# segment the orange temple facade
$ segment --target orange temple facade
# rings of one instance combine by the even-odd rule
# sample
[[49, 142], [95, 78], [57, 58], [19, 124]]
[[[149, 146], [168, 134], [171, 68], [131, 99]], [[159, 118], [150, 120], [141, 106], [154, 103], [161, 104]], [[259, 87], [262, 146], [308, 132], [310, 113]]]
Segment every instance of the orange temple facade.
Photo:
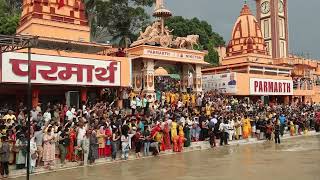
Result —
[[[259, 0], [257, 3], [257, 14], [258, 20], [251, 12], [247, 4], [244, 5], [231, 33], [231, 39], [226, 47], [217, 48], [220, 58], [220, 65], [217, 67], [203, 69], [203, 87], [204, 91], [215, 90], [235, 96], [249, 96], [254, 99], [260, 99], [266, 103], [271, 102], [285, 103], [302, 102], [307, 103], [320, 102], [320, 86], [319, 82], [320, 64], [318, 61], [296, 57], [287, 54], [287, 44], [288, 39], [287, 22], [287, 1], [280, 0], [279, 4], [272, 0]], [[275, 23], [273, 19], [278, 19], [279, 24]], [[272, 4], [268, 7], [264, 7], [267, 3]], [[273, 29], [278, 27], [279, 31]], [[278, 49], [274, 47], [278, 45]]]
[[[111, 45], [101, 44], [90, 42], [90, 29], [87, 18], [85, 14], [85, 8], [82, 0], [24, 0], [22, 13], [19, 26], [17, 30], [17, 34], [38, 36], [38, 47], [32, 48], [31, 63], [32, 101], [33, 106], [37, 106], [40, 103], [45, 104], [48, 102], [54, 103], [59, 102], [64, 102], [70, 106], [78, 106], [90, 99], [95, 99], [105, 92], [106, 87], [117, 96], [120, 92], [122, 88], [130, 87], [131, 83], [130, 74], [131, 69], [130, 60], [125, 57], [116, 57], [107, 55], [114, 52]], [[3, 96], [1, 100], [10, 104], [17, 104], [26, 100], [27, 66], [27, 50], [21, 50], [17, 52], [3, 53], [1, 56], [1, 66], [0, 91]]]

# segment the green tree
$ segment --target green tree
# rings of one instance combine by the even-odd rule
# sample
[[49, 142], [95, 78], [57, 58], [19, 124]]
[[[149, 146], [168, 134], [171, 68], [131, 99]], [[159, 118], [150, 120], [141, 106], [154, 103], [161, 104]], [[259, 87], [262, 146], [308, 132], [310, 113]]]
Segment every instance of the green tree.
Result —
[[95, 8], [95, 13], [94, 18], [91, 18], [91, 21], [94, 21], [92, 25], [92, 30], [95, 35], [99, 37], [99, 33], [103, 33], [107, 36], [112, 38], [110, 39], [121, 47], [128, 47], [131, 41], [135, 40], [137, 38], [137, 34], [140, 29], [150, 22], [150, 16], [145, 12], [145, 7], [150, 7], [154, 4], [154, 0], [110, 0], [106, 1], [100, 0], [95, 0], [94, 6]]
[[170, 27], [169, 28], [175, 30], [171, 33], [176, 37], [184, 37], [188, 35], [195, 34], [199, 35], [199, 47], [195, 47], [195, 49], [202, 50], [208, 50], [208, 54], [205, 58], [206, 61], [214, 65], [217, 65], [219, 61], [219, 57], [217, 52], [215, 51], [214, 47], [222, 46], [225, 45], [225, 41], [223, 39], [218, 33], [214, 32], [212, 27], [208, 22], [204, 21], [200, 21], [198, 18], [186, 19], [180, 16], [176, 16], [171, 18], [166, 21], [166, 26]]
[[22, 2], [21, 0], [14, 0], [16, 1], [10, 0], [0, 0], [0, 34], [9, 35], [11, 35], [15, 33], [19, 22], [19, 19]]
[[219, 57], [218, 53], [214, 48], [214, 42], [212, 41], [210, 41], [208, 47], [208, 53], [205, 57], [205, 61], [210, 63], [211, 64], [215, 66], [219, 65]]

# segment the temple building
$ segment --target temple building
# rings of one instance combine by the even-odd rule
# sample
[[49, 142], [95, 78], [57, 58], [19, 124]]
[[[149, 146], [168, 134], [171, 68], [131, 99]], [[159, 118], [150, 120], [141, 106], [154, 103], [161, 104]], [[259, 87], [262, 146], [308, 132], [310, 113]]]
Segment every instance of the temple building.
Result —
[[320, 102], [319, 86], [317, 84], [319, 78], [320, 64], [316, 61], [290, 56], [288, 52], [288, 29], [287, 0], [256, 0], [257, 6], [257, 17], [254, 16], [250, 10], [249, 6], [245, 3], [235, 24], [231, 34], [231, 39], [226, 47], [221, 47], [217, 49], [220, 56], [220, 65], [217, 67], [203, 69], [203, 89], [206, 91], [213, 90], [217, 90], [224, 93], [236, 96], [249, 96], [256, 101], [260, 99], [266, 103], [273, 102], [284, 103], [299, 102]]
[[[131, 68], [129, 59], [125, 57], [119, 57], [107, 56], [113, 49], [110, 45], [94, 43], [90, 41], [90, 29], [87, 18], [85, 14], [85, 6], [81, 0], [69, 0], [65, 1], [49, 0], [23, 0], [23, 9], [17, 34], [38, 36], [38, 43], [37, 47], [31, 49], [31, 63], [32, 103], [34, 107], [40, 102], [45, 105], [48, 102], [54, 103], [59, 102], [64, 102], [70, 106], [78, 106], [84, 101], [95, 100], [107, 91], [110, 93], [116, 93], [122, 88], [131, 86], [130, 73]], [[28, 81], [28, 56], [26, 50], [19, 50], [19, 51], [1, 54], [1, 72], [0, 85], [1, 101], [5, 103], [18, 105], [19, 102], [26, 102], [27, 97], [26, 85]]]

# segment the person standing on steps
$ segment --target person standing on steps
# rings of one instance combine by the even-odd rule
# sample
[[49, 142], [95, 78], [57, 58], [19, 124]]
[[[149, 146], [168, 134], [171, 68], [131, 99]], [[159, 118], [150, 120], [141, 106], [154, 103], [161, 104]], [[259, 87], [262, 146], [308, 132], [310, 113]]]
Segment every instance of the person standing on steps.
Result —
[[0, 158], [1, 164], [1, 174], [4, 178], [8, 177], [9, 173], [9, 161], [10, 151], [10, 147], [8, 142], [8, 138], [5, 136], [3, 136], [1, 137], [2, 145], [0, 149], [0, 154], [1, 160]]
[[228, 145], [228, 128], [229, 130], [228, 121], [226, 120], [222, 120], [222, 122], [221, 122], [219, 127], [220, 135], [220, 146], [223, 146], [223, 144], [226, 145]]
[[274, 127], [275, 141], [276, 144], [280, 144], [280, 130], [281, 132], [280, 127], [280, 121], [276, 121], [276, 123]]

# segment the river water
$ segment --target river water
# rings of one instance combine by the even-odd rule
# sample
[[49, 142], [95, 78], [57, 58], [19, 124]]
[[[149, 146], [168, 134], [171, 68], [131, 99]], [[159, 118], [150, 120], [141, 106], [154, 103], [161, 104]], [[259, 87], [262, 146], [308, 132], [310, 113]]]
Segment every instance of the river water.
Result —
[[[311, 137], [301, 137], [283, 141], [281, 145], [276, 145], [272, 142], [248, 145], [222, 147], [214, 150], [207, 150], [191, 152], [132, 161], [86, 167], [31, 176], [30, 180], [127, 180], [212, 180], [307, 180], [320, 180], [320, 136], [315, 136]], [[26, 177], [16, 178], [19, 180]]]

